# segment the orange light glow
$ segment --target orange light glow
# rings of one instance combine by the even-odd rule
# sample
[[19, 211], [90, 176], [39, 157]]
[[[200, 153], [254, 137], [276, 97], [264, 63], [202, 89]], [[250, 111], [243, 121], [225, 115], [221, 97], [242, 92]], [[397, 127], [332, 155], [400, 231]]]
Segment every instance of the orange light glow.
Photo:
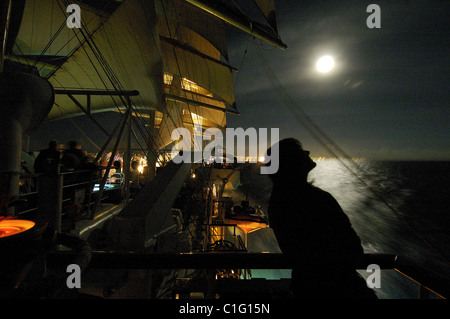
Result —
[[255, 221], [247, 220], [241, 220], [233, 219], [228, 221], [232, 224], [235, 224], [244, 231], [245, 234], [247, 234], [253, 231], [264, 228], [268, 227], [269, 226], [265, 223]]
[[31, 221], [27, 220], [15, 219], [7, 219], [0, 221], [0, 238], [11, 236], [20, 233], [24, 232], [30, 229], [35, 226], [35, 223]]

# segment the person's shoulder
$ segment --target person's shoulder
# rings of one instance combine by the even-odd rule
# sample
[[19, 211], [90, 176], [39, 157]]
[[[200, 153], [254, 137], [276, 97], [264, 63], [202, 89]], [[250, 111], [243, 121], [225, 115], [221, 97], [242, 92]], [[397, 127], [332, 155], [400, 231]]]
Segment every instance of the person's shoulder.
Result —
[[86, 152], [80, 149], [78, 149], [77, 148], [76, 153], [80, 155], [78, 156], [82, 156], [82, 157], [86, 156]]
[[335, 201], [335, 199], [332, 194], [316, 186], [312, 185], [311, 186], [310, 190], [314, 197], [315, 196], [320, 197], [320, 198], [329, 200], [334, 201]]
[[330, 196], [332, 195], [328, 192], [314, 185], [310, 184], [310, 191], [313, 193], [320, 195], [326, 196]]

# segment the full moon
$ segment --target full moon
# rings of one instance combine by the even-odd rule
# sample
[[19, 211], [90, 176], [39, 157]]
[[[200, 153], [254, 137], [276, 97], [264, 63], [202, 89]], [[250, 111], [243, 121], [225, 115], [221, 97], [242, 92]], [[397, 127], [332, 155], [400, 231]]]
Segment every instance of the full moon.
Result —
[[335, 63], [333, 58], [330, 56], [323, 56], [317, 61], [316, 66], [317, 71], [318, 71], [321, 73], [327, 73], [331, 71], [334, 67]]

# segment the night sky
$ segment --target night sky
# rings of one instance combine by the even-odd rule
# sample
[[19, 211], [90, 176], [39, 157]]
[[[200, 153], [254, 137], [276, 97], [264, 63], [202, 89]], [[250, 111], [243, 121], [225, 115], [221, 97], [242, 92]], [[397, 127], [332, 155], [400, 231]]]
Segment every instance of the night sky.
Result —
[[[322, 130], [350, 156], [389, 160], [450, 160], [450, 96], [449, 89], [450, 53], [449, 2], [433, 1], [302, 1], [277, 1], [277, 10], [280, 36], [289, 48], [284, 51], [235, 31], [230, 48], [231, 64], [242, 69], [236, 76], [236, 100], [241, 116], [229, 116], [228, 127], [279, 127], [281, 138], [293, 136], [301, 140], [305, 148], [311, 150], [312, 156], [329, 156], [326, 150], [310, 135], [296, 118], [291, 110], [296, 107], [305, 111]], [[372, 3], [379, 4], [381, 11], [381, 29], [369, 29], [365, 23], [370, 14], [366, 12], [367, 6]], [[320, 74], [315, 69], [316, 60], [323, 55], [331, 55], [335, 58], [336, 68], [328, 74]], [[282, 85], [283, 91], [274, 87], [271, 71]], [[261, 44], [259, 50], [255, 43]], [[286, 94], [289, 98], [286, 104]]]
[[[449, 18], [450, 6], [448, 1], [313, 1], [283, 0], [277, 2], [278, 25], [281, 38], [288, 46], [287, 50], [277, 49], [238, 30], [230, 28], [229, 52], [231, 65], [240, 69], [235, 75], [235, 88], [237, 107], [241, 116], [228, 115], [228, 128], [280, 128], [280, 138], [297, 137], [313, 156], [330, 156], [317, 140], [312, 137], [295, 116], [295, 109], [300, 107], [337, 144], [350, 156], [386, 160], [450, 160], [450, 132], [448, 125], [450, 118], [449, 72], [450, 68]], [[75, 118], [50, 124], [46, 123], [31, 137], [30, 149], [37, 149], [45, 147], [51, 132], [61, 131], [60, 143], [81, 135], [72, 125], [76, 124], [84, 131], [95, 130], [95, 125]], [[381, 9], [381, 29], [369, 29], [365, 21], [371, 13], [366, 13], [367, 5], [377, 3]], [[322, 55], [332, 55], [337, 66], [329, 74], [319, 74], [315, 69], [315, 63]], [[108, 124], [105, 115], [97, 114], [98, 119], [112, 129], [118, 118]], [[235, 1], [243, 11], [248, 10], [243, 1]], [[90, 145], [82, 135], [79, 139], [84, 145]], [[274, 81], [279, 81], [282, 89], [273, 85]]]

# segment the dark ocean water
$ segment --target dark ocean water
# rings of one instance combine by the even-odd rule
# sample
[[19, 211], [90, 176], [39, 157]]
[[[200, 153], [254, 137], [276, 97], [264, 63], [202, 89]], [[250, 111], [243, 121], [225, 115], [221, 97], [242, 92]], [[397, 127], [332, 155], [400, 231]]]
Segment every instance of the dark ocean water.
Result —
[[[450, 162], [376, 162], [366, 161], [357, 163], [362, 170], [347, 169], [350, 163], [331, 160], [317, 161], [317, 167], [309, 174], [309, 179], [314, 185], [327, 191], [334, 196], [349, 217], [354, 228], [360, 237], [366, 253], [393, 253], [401, 255], [446, 277], [450, 278], [450, 204]], [[400, 278], [394, 271], [382, 271], [382, 289], [377, 293], [382, 298], [409, 298], [417, 296], [417, 286]], [[243, 180], [250, 179], [249, 197], [266, 209], [272, 185], [267, 176], [259, 175], [259, 169], [254, 167], [249, 175], [243, 176]]]

